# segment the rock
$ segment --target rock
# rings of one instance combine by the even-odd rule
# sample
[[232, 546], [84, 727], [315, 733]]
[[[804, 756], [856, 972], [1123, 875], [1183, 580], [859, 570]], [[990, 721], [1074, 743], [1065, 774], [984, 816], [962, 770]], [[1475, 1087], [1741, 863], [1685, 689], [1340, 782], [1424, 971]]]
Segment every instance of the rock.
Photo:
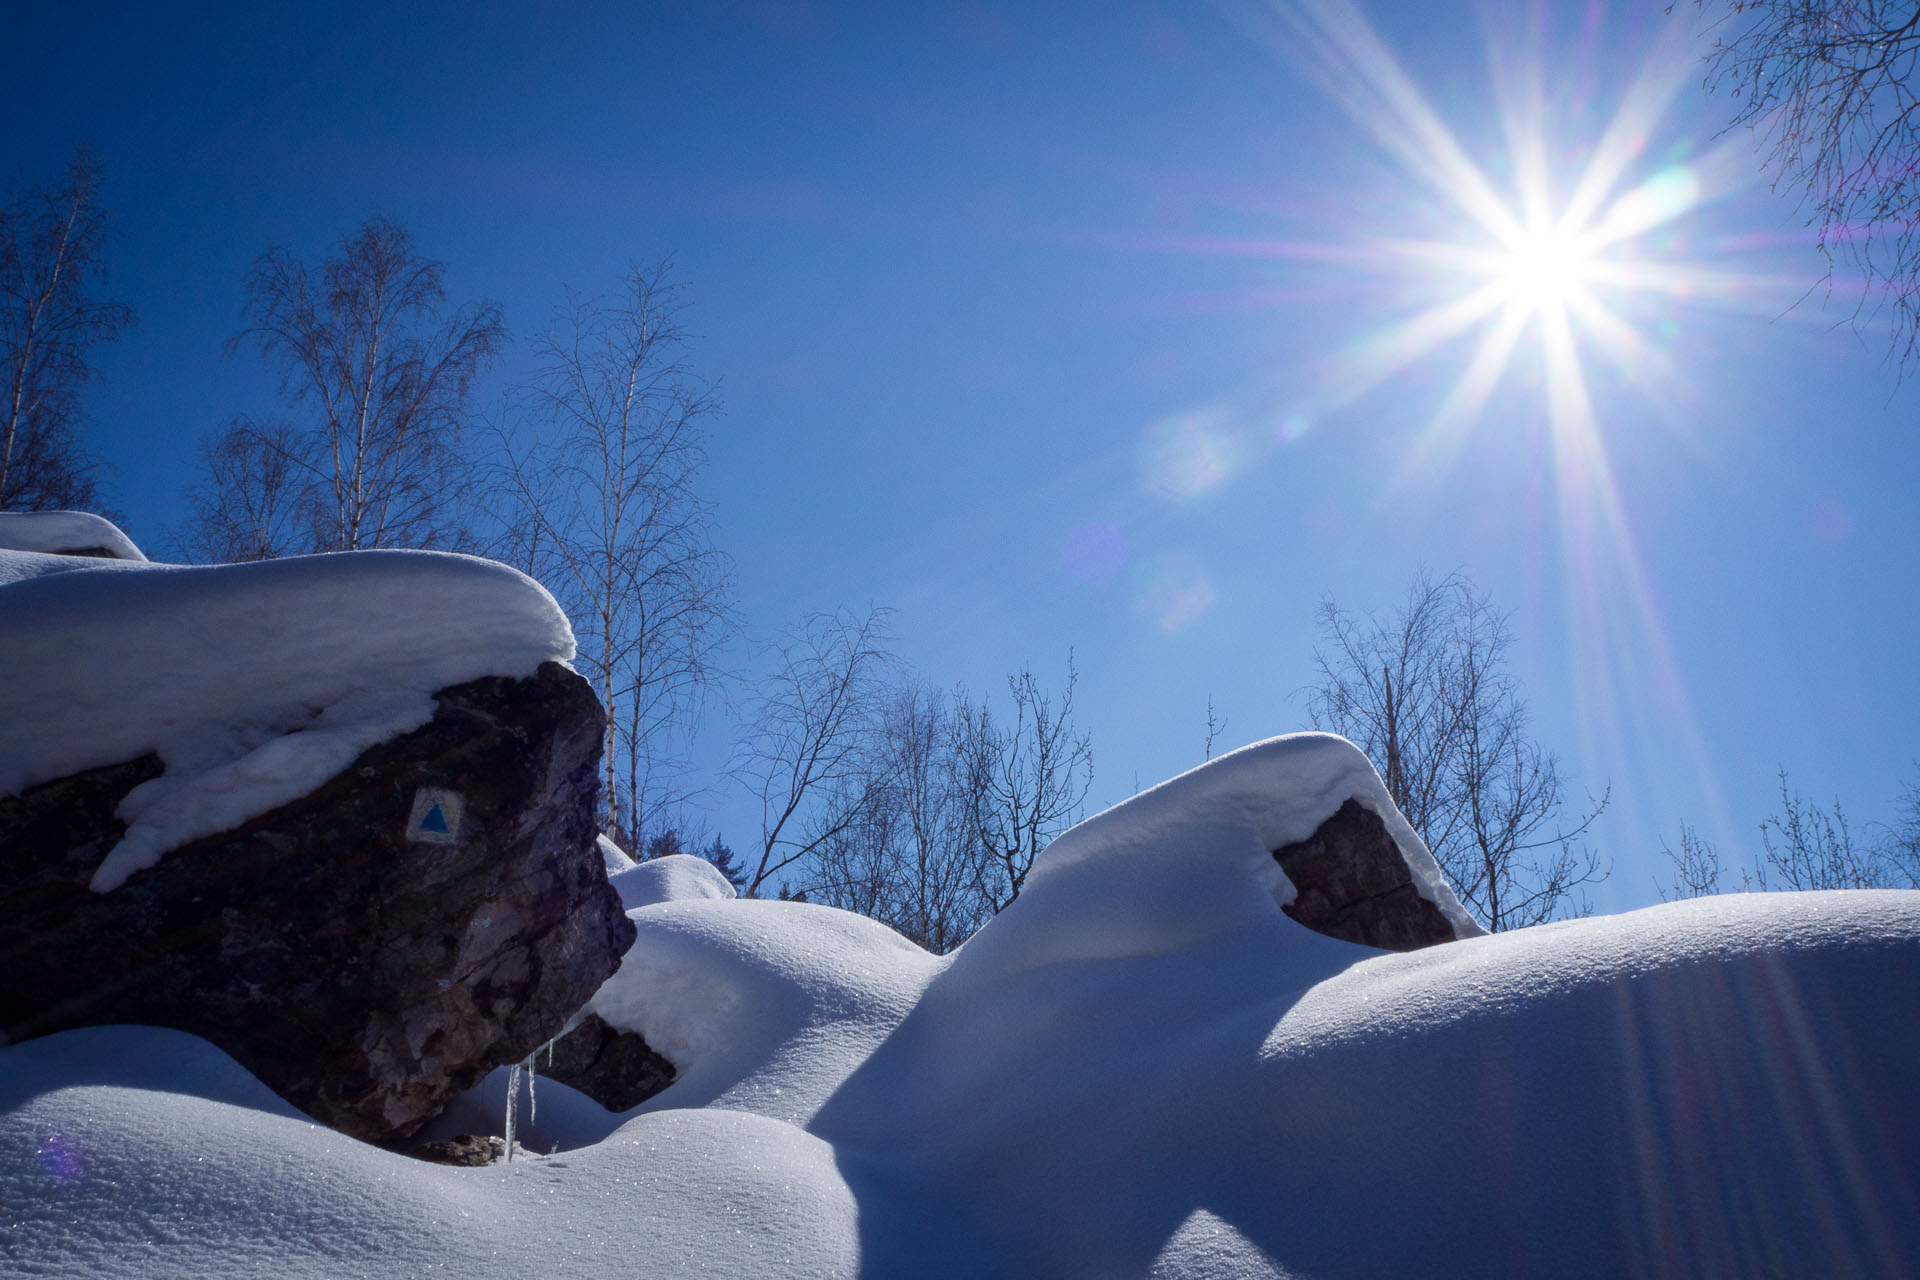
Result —
[[101, 516], [75, 511], [0, 512], [0, 550], [16, 550], [88, 558], [116, 559], [145, 562], [147, 558], [117, 526]]
[[464, 1134], [442, 1142], [425, 1143], [406, 1152], [415, 1158], [433, 1163], [461, 1167], [478, 1167], [490, 1164], [506, 1153], [503, 1139], [480, 1135]]
[[1271, 851], [1295, 889], [1297, 897], [1282, 909], [1295, 920], [1327, 936], [1390, 950], [1407, 951], [1454, 940], [1458, 933], [1440, 909], [1419, 895], [1406, 861], [1380, 817], [1351, 797], [1307, 839]]
[[652, 1049], [638, 1033], [615, 1029], [596, 1014], [588, 1013], [553, 1044], [550, 1058], [543, 1055], [542, 1074], [586, 1094], [611, 1111], [624, 1111], [654, 1096], [673, 1082], [678, 1073], [673, 1064]]
[[595, 847], [595, 806], [603, 715], [587, 681], [551, 661], [528, 680], [488, 677], [442, 690], [430, 723], [372, 748], [311, 794], [216, 836], [189, 843], [107, 894], [88, 890], [88, 877], [123, 829], [112, 813], [121, 796], [160, 768], [151, 755], [42, 785], [0, 802], [0, 1030], [10, 1042], [84, 1025], [145, 1022], [195, 1033], [218, 1045], [282, 1096], [321, 1122], [367, 1141], [408, 1136], [493, 1067], [521, 1061], [589, 1000], [635, 937]]
[[138, 785], [162, 774], [164, 767], [159, 756], [149, 753], [128, 761], [91, 770], [33, 787], [12, 798], [0, 799], [0, 988], [10, 985], [3, 980], [33, 960], [23, 949], [36, 943], [26, 922], [45, 910], [55, 921], [66, 908], [74, 882], [84, 888], [93, 871], [125, 831], [114, 810], [120, 799]]

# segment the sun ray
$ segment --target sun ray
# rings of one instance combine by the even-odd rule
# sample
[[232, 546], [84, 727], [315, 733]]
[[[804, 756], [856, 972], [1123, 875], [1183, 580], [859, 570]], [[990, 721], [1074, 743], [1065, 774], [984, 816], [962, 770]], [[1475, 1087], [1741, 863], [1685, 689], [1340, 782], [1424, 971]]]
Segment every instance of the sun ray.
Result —
[[1495, 235], [1517, 234], [1520, 229], [1510, 209], [1356, 8], [1343, 0], [1311, 0], [1307, 3], [1280, 6], [1277, 12], [1299, 39], [1302, 64], [1349, 116], [1415, 175]]
[[1525, 308], [1507, 305], [1498, 321], [1482, 333], [1472, 358], [1446, 398], [1417, 437], [1384, 486], [1374, 507], [1379, 510], [1429, 476], [1448, 473], [1471, 434], [1471, 430], [1495, 389], [1531, 319]]
[[1644, 156], [1656, 128], [1692, 75], [1694, 63], [1674, 39], [1669, 39], [1644, 62], [1597, 143], [1592, 156], [1581, 171], [1566, 202], [1564, 216], [1575, 225], [1590, 225], [1604, 208], [1607, 197], [1618, 186], [1634, 162]]
[[1317, 397], [1312, 410], [1320, 415], [1355, 401], [1451, 339], [1469, 330], [1503, 305], [1505, 290], [1495, 281], [1468, 295], [1431, 306], [1381, 332], [1353, 343], [1335, 358], [1333, 373]]

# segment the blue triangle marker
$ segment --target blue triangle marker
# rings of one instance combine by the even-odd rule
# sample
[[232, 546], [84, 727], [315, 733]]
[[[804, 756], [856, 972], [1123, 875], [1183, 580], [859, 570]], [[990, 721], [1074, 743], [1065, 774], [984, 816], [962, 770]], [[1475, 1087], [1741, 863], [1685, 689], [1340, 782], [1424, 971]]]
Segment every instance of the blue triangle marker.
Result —
[[419, 826], [420, 831], [442, 833], [449, 833], [449, 827], [444, 816], [440, 805], [434, 804], [421, 819]]

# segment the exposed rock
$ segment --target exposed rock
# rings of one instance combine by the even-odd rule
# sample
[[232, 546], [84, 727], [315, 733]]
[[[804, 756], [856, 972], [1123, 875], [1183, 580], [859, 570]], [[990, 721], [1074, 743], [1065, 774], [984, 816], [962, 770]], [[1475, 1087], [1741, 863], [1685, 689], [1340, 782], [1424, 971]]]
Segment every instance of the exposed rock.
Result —
[[[71, 908], [73, 884], [85, 887], [94, 870], [126, 829], [115, 815], [115, 806], [132, 788], [163, 773], [160, 757], [150, 753], [129, 761], [90, 770], [30, 788], [16, 796], [0, 800], [0, 1001], [17, 998], [17, 983], [8, 980], [34, 961], [29, 949], [42, 944], [37, 919], [57, 920]], [[112, 939], [94, 940], [101, 949], [111, 949]]]
[[1282, 909], [1295, 920], [1327, 936], [1390, 950], [1408, 951], [1456, 939], [1456, 930], [1438, 908], [1418, 893], [1407, 863], [1380, 817], [1351, 797], [1307, 839], [1271, 851], [1296, 891], [1296, 898]]
[[678, 1074], [673, 1064], [652, 1049], [638, 1033], [616, 1029], [595, 1014], [589, 1013], [553, 1044], [550, 1057], [543, 1058], [543, 1074], [589, 1096], [611, 1111], [624, 1111], [647, 1100], [671, 1084]]
[[501, 1139], [482, 1135], [464, 1134], [442, 1142], [425, 1143], [408, 1151], [409, 1155], [427, 1162], [460, 1167], [478, 1167], [490, 1164], [505, 1154], [505, 1142]]
[[107, 894], [90, 892], [87, 879], [123, 829], [112, 811], [124, 793], [159, 770], [152, 756], [66, 778], [0, 801], [0, 1030], [10, 1042], [95, 1023], [150, 1023], [203, 1035], [315, 1119], [358, 1137], [380, 1141], [409, 1135], [493, 1067], [518, 1061], [555, 1034], [613, 970], [635, 934], [605, 876], [593, 824], [603, 715], [586, 681], [553, 662], [527, 680], [487, 677], [441, 691], [431, 723], [373, 748], [311, 794], [226, 832], [188, 844]]

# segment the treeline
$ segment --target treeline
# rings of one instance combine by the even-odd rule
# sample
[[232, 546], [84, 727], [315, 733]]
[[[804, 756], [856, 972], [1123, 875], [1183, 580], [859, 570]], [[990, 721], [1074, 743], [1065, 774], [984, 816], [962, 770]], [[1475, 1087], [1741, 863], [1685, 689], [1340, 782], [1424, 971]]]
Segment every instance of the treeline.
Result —
[[[708, 426], [720, 410], [713, 385], [691, 366], [683, 323], [685, 299], [667, 264], [632, 267], [604, 294], [567, 293], [548, 324], [533, 335], [498, 407], [476, 408], [475, 385], [514, 349], [498, 302], [448, 298], [444, 264], [423, 254], [399, 224], [372, 217], [314, 261], [277, 246], [258, 257], [244, 281], [244, 323], [226, 352], [260, 359], [277, 378], [278, 398], [217, 424], [202, 442], [186, 520], [165, 549], [186, 562], [231, 562], [380, 547], [436, 548], [488, 555], [519, 567], [551, 590], [575, 626], [578, 667], [608, 711], [599, 819], [607, 836], [639, 857], [686, 851], [705, 855], [747, 894], [803, 897], [874, 915], [932, 950], [949, 950], [1018, 894], [1038, 849], [1078, 817], [1091, 781], [1091, 742], [1073, 725], [1074, 668], [1057, 694], [1025, 668], [1009, 679], [1004, 710], [963, 688], [939, 689], [908, 671], [890, 650], [884, 610], [825, 612], [799, 621], [770, 646], [771, 671], [758, 683], [734, 678], [719, 663], [723, 648], [741, 639], [730, 604], [731, 564], [711, 540], [709, 507], [700, 489]], [[96, 167], [80, 155], [56, 183], [10, 193], [0, 217], [0, 260], [8, 405], [0, 467], [0, 508], [102, 510], [98, 468], [76, 431], [89, 349], [134, 322], [127, 306], [99, 298], [105, 225]], [[731, 771], [758, 803], [762, 829], [739, 855], [697, 815], [705, 797], [690, 774], [692, 733], [711, 697], [746, 708]]]
[[1791, 787], [1785, 767], [1778, 771], [1779, 805], [1758, 823], [1760, 843], [1745, 865], [1727, 863], [1716, 846], [1682, 821], [1677, 849], [1663, 842], [1661, 851], [1668, 863], [1666, 880], [1658, 887], [1666, 900], [1697, 897], [1728, 891], [1814, 890], [1880, 888], [1920, 888], [1920, 765], [1915, 766], [1915, 779], [1902, 787], [1891, 823], [1874, 823], [1856, 833], [1838, 797], [1825, 810]]
[[[513, 350], [499, 303], [448, 299], [443, 264], [419, 253], [405, 228], [376, 217], [312, 262], [276, 247], [257, 258], [244, 283], [245, 321], [227, 351], [260, 359], [277, 375], [277, 399], [214, 426], [202, 444], [186, 522], [167, 548], [186, 561], [225, 562], [374, 547], [444, 548], [502, 558], [544, 583], [574, 622], [578, 667], [607, 708], [600, 823], [611, 840], [640, 857], [697, 851], [750, 895], [800, 897], [868, 914], [934, 951], [948, 951], [1018, 896], [1040, 849], [1081, 814], [1092, 780], [1092, 743], [1075, 724], [1072, 654], [1058, 687], [1021, 668], [998, 698], [925, 680], [892, 653], [884, 610], [822, 612], [799, 620], [768, 644], [765, 676], [741, 681], [719, 659], [741, 636], [731, 605], [731, 564], [713, 542], [701, 481], [717, 395], [689, 361], [683, 291], [666, 265], [632, 267], [602, 294], [570, 293], [529, 341], [503, 400], [483, 414], [473, 405], [475, 383]], [[1587, 843], [1610, 793], [1574, 800], [1554, 754], [1533, 738], [1525, 694], [1509, 669], [1511, 622], [1464, 576], [1420, 573], [1395, 611], [1357, 614], [1323, 601], [1314, 682], [1303, 692], [1310, 720], [1359, 744], [1467, 907], [1495, 931], [1586, 912], [1585, 889], [1608, 876], [1611, 863]], [[0, 212], [0, 355], [5, 373], [0, 509], [102, 508], [97, 466], [79, 438], [79, 392], [91, 374], [86, 352], [135, 322], [128, 307], [99, 297], [105, 221], [96, 170], [83, 155], [54, 184], [10, 193]], [[1665, 897], [1741, 888], [1817, 888], [1920, 884], [1920, 787], [1907, 789], [1897, 821], [1856, 838], [1838, 804], [1824, 812], [1791, 792], [1782, 773], [1780, 811], [1766, 819], [1752, 867], [1729, 874], [1714, 849], [1684, 825]], [[713, 698], [742, 711], [729, 772], [758, 808], [758, 831], [736, 851], [699, 816], [710, 800], [691, 776], [692, 734]], [[1222, 725], [1207, 704], [1206, 755]]]

